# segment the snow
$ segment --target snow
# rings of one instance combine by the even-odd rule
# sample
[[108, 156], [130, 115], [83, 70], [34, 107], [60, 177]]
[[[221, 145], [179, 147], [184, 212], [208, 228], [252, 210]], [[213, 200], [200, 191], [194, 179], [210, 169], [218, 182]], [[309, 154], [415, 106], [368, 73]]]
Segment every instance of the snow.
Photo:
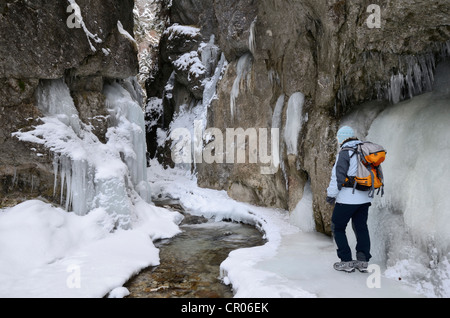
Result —
[[135, 45], [137, 46], [137, 43], [135, 39], [130, 35], [128, 31], [125, 30], [121, 22], [119, 21], [118, 20], [117, 25], [119, 33], [125, 37], [127, 39]]
[[188, 80], [192, 80], [192, 77], [196, 78], [200, 77], [206, 73], [206, 69], [204, 65], [200, 59], [197, 51], [192, 51], [184, 54], [180, 57], [173, 63], [175, 68], [179, 70], [186, 71], [189, 73]]
[[[0, 297], [16, 297], [69, 298], [82, 297], [97, 298], [107, 296], [113, 298], [126, 297], [127, 291], [123, 286], [128, 279], [145, 267], [159, 264], [159, 252], [153, 243], [156, 239], [172, 237], [180, 233], [178, 225], [182, 218], [181, 214], [156, 207], [141, 200], [136, 203], [137, 214], [130, 230], [114, 229], [114, 219], [103, 209], [95, 209], [85, 216], [78, 216], [38, 200], [33, 200], [0, 211]], [[152, 195], [160, 200], [175, 200], [191, 213], [211, 218], [216, 221], [227, 219], [254, 225], [262, 231], [268, 241], [264, 246], [236, 250], [222, 263], [220, 275], [223, 282], [231, 285], [235, 293], [235, 298], [277, 298], [352, 297], [419, 297], [412, 288], [393, 279], [381, 277], [381, 289], [367, 288], [368, 274], [355, 273], [351, 275], [334, 271], [331, 266], [336, 261], [335, 248], [331, 238], [312, 231], [303, 231], [291, 223], [289, 214], [285, 211], [258, 207], [232, 200], [225, 192], [199, 188], [195, 177], [185, 170], [178, 168], [166, 170], [153, 160], [148, 172]]]
[[78, 215], [85, 215], [93, 208], [103, 207], [117, 216], [119, 226], [126, 227], [130, 221], [133, 199], [128, 193], [135, 191], [145, 200], [149, 201], [150, 197], [146, 174], [146, 158], [145, 125], [143, 112], [138, 103], [125, 88], [132, 86], [127, 84], [123, 87], [116, 83], [105, 86], [106, 103], [110, 114], [109, 120], [113, 123], [108, 129], [107, 134], [108, 141], [105, 145], [90, 131], [90, 127], [81, 122], [68, 87], [62, 79], [45, 81], [41, 84], [38, 93], [38, 106], [47, 116], [41, 119], [43, 124], [35, 127], [30, 131], [13, 133], [20, 140], [43, 145], [54, 153], [55, 181], [55, 190], [59, 181], [56, 177], [59, 173], [59, 179], [61, 191], [61, 204], [65, 201], [66, 210], [73, 211]]
[[112, 290], [123, 285], [131, 275], [148, 266], [159, 264], [159, 252], [152, 243], [152, 239], [171, 237], [180, 231], [174, 223], [180, 221], [180, 214], [160, 209], [141, 201], [140, 212], [144, 214], [133, 226], [133, 232], [114, 228], [114, 219], [104, 209], [95, 209], [85, 216], [78, 216], [34, 199], [11, 208], [1, 210], [0, 215], [0, 274], [0, 297], [8, 297], [32, 298], [36, 297], [55, 298], [102, 297]]
[[193, 38], [199, 35], [200, 33], [200, 29], [195, 27], [189, 26], [185, 26], [177, 24], [173, 24], [173, 25], [166, 29], [165, 34], [169, 34], [169, 38], [168, 39], [169, 41], [173, 40], [174, 37], [177, 36], [181, 35]]
[[[123, 87], [114, 84], [105, 91], [114, 124], [109, 131], [109, 143], [99, 145], [82, 124], [77, 135], [72, 126], [77, 115], [72, 108], [62, 82], [52, 82], [51, 88], [59, 92], [62, 101], [69, 103], [63, 114], [49, 114], [34, 131], [17, 135], [25, 140], [45, 145], [66, 160], [67, 168], [59, 162], [55, 166], [76, 180], [81, 179], [72, 166], [85, 162], [94, 169], [92, 182], [101, 188], [94, 205], [82, 214], [67, 211], [39, 200], [33, 200], [0, 210], [0, 297], [88, 298], [111, 297], [126, 297], [127, 291], [123, 286], [129, 278], [144, 268], [160, 264], [159, 251], [154, 244], [155, 240], [170, 238], [180, 233], [181, 214], [157, 207], [144, 196], [149, 195], [153, 199], [175, 201], [192, 214], [201, 215], [216, 221], [228, 219], [253, 225], [261, 230], [267, 240], [266, 245], [233, 251], [221, 265], [219, 277], [233, 288], [236, 298], [337, 298], [341, 297], [370, 298], [448, 297], [450, 293], [449, 235], [447, 229], [450, 221], [445, 207], [450, 205], [447, 193], [449, 178], [441, 178], [447, 173], [442, 159], [450, 155], [449, 134], [448, 87], [437, 87], [436, 91], [390, 107], [377, 116], [370, 127], [368, 138], [387, 147], [389, 159], [384, 165], [386, 177], [386, 196], [375, 200], [369, 220], [374, 245], [371, 272], [347, 274], [336, 272], [331, 265], [338, 260], [333, 239], [314, 231], [312, 224], [312, 199], [309, 183], [304, 190], [305, 196], [291, 215], [286, 211], [254, 206], [231, 199], [226, 192], [199, 188], [195, 175], [181, 166], [165, 170], [154, 160], [141, 176], [147, 174], [146, 180], [134, 179], [128, 186], [117, 189], [119, 179], [143, 167], [138, 162], [126, 160], [138, 158], [143, 116], [137, 116], [139, 107]], [[116, 209], [121, 210], [123, 201], [130, 206], [127, 227], [117, 226]], [[200, 114], [187, 113], [187, 117], [180, 116], [178, 124], [184, 126], [183, 120], [204, 116], [202, 108]], [[419, 155], [404, 162], [403, 155], [412, 149], [420, 149]], [[136, 190], [143, 182], [147, 185], [142, 197]], [[90, 170], [81, 166], [82, 176]], [[440, 182], [419, 182], [431, 179]], [[300, 106], [300, 97], [294, 105]]]
[[[308, 195], [309, 187], [305, 188], [306, 198], [299, 203], [297, 214], [291, 217], [287, 211], [258, 207], [235, 201], [229, 197], [226, 192], [199, 188], [196, 184], [196, 178], [182, 169], [164, 170], [156, 162], [152, 162], [151, 173], [152, 194], [160, 200], [175, 200], [193, 215], [200, 215], [220, 221], [224, 219], [229, 219], [253, 225], [262, 230], [268, 242], [265, 246], [242, 249], [231, 252], [229, 256], [221, 265], [221, 277], [224, 282], [231, 285], [235, 293], [235, 298], [278, 298], [355, 297], [359, 298], [384, 297], [398, 297], [402, 298], [421, 297], [411, 286], [398, 282], [397, 277], [393, 280], [380, 274], [381, 288], [368, 288], [369, 274], [354, 273], [354, 276], [337, 272], [331, 267], [336, 260], [336, 249], [332, 239], [316, 232], [311, 227], [312, 199]], [[294, 224], [303, 224], [308, 227], [303, 230]]]

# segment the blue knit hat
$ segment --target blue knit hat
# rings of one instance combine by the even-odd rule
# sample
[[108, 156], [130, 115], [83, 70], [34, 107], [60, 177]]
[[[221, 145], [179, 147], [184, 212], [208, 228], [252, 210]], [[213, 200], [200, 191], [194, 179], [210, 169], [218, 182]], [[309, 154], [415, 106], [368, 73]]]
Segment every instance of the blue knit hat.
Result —
[[356, 138], [355, 132], [354, 131], [351, 127], [345, 126], [338, 131], [337, 135], [338, 143], [341, 144], [346, 140], [350, 138]]

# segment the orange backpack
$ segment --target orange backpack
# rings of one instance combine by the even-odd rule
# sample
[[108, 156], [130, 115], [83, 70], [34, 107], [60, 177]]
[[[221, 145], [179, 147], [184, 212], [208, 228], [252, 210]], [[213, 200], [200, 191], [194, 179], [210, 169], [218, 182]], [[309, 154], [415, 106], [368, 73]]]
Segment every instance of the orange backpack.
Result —
[[364, 191], [369, 191], [369, 197], [373, 198], [375, 194], [375, 189], [379, 189], [378, 194], [384, 195], [384, 179], [381, 164], [385, 161], [387, 152], [383, 147], [371, 142], [364, 142], [354, 147], [346, 147], [341, 150], [344, 151], [346, 150], [353, 151], [352, 157], [357, 154], [358, 158], [358, 167], [356, 176], [348, 177], [343, 186]]

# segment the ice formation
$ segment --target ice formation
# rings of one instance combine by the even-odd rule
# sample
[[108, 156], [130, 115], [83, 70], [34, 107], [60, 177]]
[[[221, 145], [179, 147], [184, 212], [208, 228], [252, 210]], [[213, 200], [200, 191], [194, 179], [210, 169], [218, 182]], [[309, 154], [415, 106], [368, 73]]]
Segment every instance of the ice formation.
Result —
[[286, 145], [288, 154], [298, 155], [298, 138], [304, 122], [303, 114], [302, 113], [305, 100], [305, 96], [301, 93], [298, 92], [293, 94], [290, 98], [288, 103], [288, 107], [286, 115], [286, 124], [284, 134], [284, 138]]
[[[150, 202], [150, 194], [147, 178], [145, 127], [143, 112], [139, 104], [124, 87], [116, 83], [106, 86], [104, 91], [110, 117], [110, 126], [107, 133], [108, 142], [104, 145], [90, 130], [90, 126], [86, 125], [80, 121], [77, 110], [70, 95], [70, 91], [64, 81], [62, 79], [43, 81], [40, 85], [38, 92], [38, 106], [47, 117], [42, 118], [43, 124], [27, 132], [18, 132], [13, 134], [21, 140], [44, 145], [54, 153], [55, 193], [58, 188], [61, 194], [60, 201], [67, 211], [72, 211], [78, 215], [86, 215], [93, 209], [101, 207], [116, 217], [117, 225], [123, 228], [127, 228], [133, 216], [133, 198], [139, 196], [146, 201]], [[133, 88], [130, 79], [125, 87]]]
[[[449, 82], [450, 64], [446, 62], [438, 65], [436, 73], [427, 77], [434, 80], [433, 91], [388, 107], [375, 118], [366, 139], [384, 145], [388, 152], [387, 160], [383, 165], [385, 180], [385, 197], [376, 199], [372, 208], [369, 221], [372, 238], [374, 263], [387, 265], [386, 276], [401, 280], [416, 286], [418, 290], [431, 297], [449, 297], [450, 275], [450, 235], [448, 229], [450, 221], [448, 189], [450, 185], [446, 160], [450, 155], [450, 107]], [[358, 119], [354, 118], [355, 127], [358, 127]], [[347, 124], [353, 125], [352, 121], [348, 119]]]
[[424, 93], [432, 91], [435, 80], [434, 76], [436, 68], [436, 56], [440, 59], [444, 58], [450, 54], [450, 42], [446, 42], [440, 46], [440, 52], [437, 56], [431, 52], [420, 55], [409, 55], [399, 58], [399, 67], [396, 73], [392, 75], [387, 87], [378, 87], [379, 93], [378, 91], [379, 98], [389, 100], [391, 103], [396, 104], [402, 101]]
[[242, 86], [246, 87], [250, 86], [251, 76], [250, 72], [253, 62], [253, 57], [249, 54], [245, 54], [241, 56], [237, 64], [236, 70], [237, 74], [235, 81], [234, 81], [230, 95], [230, 103], [231, 117], [233, 122], [236, 114], [236, 100], [240, 93]]
[[250, 29], [249, 42], [249, 49], [250, 51], [253, 55], [254, 57], [256, 50], [256, 28], [257, 18], [255, 18], [251, 25]]
[[303, 198], [299, 202], [294, 210], [290, 215], [290, 223], [298, 227], [301, 231], [308, 232], [314, 232], [316, 227], [313, 215], [314, 215], [313, 208], [313, 195], [310, 182], [306, 182], [304, 189]]

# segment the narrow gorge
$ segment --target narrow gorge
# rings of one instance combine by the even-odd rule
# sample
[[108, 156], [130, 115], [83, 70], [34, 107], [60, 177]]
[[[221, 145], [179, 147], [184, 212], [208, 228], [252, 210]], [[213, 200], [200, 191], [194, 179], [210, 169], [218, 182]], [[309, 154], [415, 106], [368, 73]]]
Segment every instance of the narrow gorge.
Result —
[[[326, 202], [326, 192], [336, 154], [336, 133], [342, 124], [353, 125], [361, 139], [369, 139], [387, 146], [386, 195], [374, 204], [371, 223], [376, 259], [388, 267], [387, 272], [432, 291], [433, 296], [448, 297], [450, 244], [447, 187], [450, 179], [444, 163], [450, 153], [449, 106], [450, 6], [448, 0], [295, 0], [101, 0], [70, 0], [53, 3], [43, 0], [0, 0], [0, 210], [7, 218], [23, 202], [32, 212], [47, 213], [50, 207], [70, 212], [103, 227], [91, 239], [111, 235], [114, 241], [122, 235], [136, 240], [146, 253], [135, 252], [136, 263], [127, 268], [128, 279], [140, 267], [157, 266], [157, 251], [151, 241], [177, 236], [182, 216], [173, 211], [164, 211], [154, 206], [156, 192], [151, 189], [165, 183], [164, 174], [156, 175], [160, 165], [180, 170], [204, 190], [220, 190], [239, 203], [286, 212], [301, 231], [319, 233], [330, 239], [332, 207]], [[61, 248], [52, 260], [45, 259], [42, 264], [64, 266], [57, 261], [65, 258]], [[118, 255], [129, 252], [128, 248], [117, 243]], [[240, 216], [242, 206], [229, 208]], [[103, 296], [115, 286], [102, 287]], [[206, 205], [198, 208], [206, 214], [211, 212]], [[404, 153], [412, 150], [414, 154], [405, 160]], [[249, 211], [245, 219], [258, 219]], [[414, 266], [402, 272], [405, 262]]]

